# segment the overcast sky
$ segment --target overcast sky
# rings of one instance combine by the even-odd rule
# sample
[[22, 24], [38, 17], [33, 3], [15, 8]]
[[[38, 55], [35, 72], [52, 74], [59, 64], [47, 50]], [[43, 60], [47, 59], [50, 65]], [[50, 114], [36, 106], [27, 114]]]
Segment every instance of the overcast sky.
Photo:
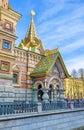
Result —
[[30, 11], [33, 9], [36, 13], [35, 17], [34, 19], [38, 36], [41, 40], [45, 49], [53, 49], [58, 47], [59, 49], [65, 64], [68, 71], [69, 72], [71, 72], [72, 69], [76, 69], [77, 70], [80, 68], [84, 68], [84, 0], [9, 0], [10, 6], [11, 4], [12, 9], [23, 15], [17, 25], [17, 29], [16, 34], [17, 32], [18, 39], [15, 44], [19, 44], [21, 40], [22, 39], [24, 38], [28, 28], [28, 26], [30, 22]]

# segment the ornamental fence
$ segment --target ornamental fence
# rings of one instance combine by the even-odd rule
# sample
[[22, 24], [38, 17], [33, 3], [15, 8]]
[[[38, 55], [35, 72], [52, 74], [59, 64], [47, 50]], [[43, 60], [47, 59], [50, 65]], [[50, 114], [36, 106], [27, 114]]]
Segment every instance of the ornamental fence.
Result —
[[68, 108], [66, 102], [58, 101], [57, 102], [53, 102], [47, 103], [43, 102], [42, 105], [42, 111], [54, 110], [63, 109], [67, 109]]
[[29, 113], [33, 112], [37, 112], [37, 104], [35, 103], [31, 103], [19, 102], [15, 102], [13, 103], [3, 103], [5, 104], [1, 103], [0, 104], [0, 115], [13, 114], [24, 113], [28, 113], [29, 111]]
[[58, 102], [53, 102], [47, 103], [43, 102], [45, 103], [42, 103], [42, 111], [55, 110], [65, 109], [69, 109], [82, 108], [84, 107], [84, 101], [80, 102], [72, 102], [74, 101], [70, 102], [62, 101], [56, 101]]
[[60, 101], [46, 102], [31, 102], [27, 103], [25, 102], [21, 102], [17, 101], [19, 102], [7, 103], [0, 103], [0, 115], [16, 114], [21, 113], [33, 113], [37, 112], [39, 113], [45, 111], [43, 112], [47, 111], [60, 110], [66, 109], [65, 110], [69, 109], [84, 108], [84, 101], [80, 102], [71, 102], [67, 103], [66, 101]]

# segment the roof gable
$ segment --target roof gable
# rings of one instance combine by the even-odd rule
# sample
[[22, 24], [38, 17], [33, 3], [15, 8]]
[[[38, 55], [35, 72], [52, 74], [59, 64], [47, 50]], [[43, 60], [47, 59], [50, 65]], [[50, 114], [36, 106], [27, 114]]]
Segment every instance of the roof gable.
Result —
[[43, 57], [40, 61], [37, 66], [34, 70], [33, 73], [32, 71], [30, 75], [34, 77], [39, 76], [40, 76], [44, 75], [49, 74], [55, 63], [58, 58], [59, 58], [62, 66], [66, 75], [67, 78], [69, 75], [64, 64], [60, 54], [59, 51], [54, 53], [53, 53]]

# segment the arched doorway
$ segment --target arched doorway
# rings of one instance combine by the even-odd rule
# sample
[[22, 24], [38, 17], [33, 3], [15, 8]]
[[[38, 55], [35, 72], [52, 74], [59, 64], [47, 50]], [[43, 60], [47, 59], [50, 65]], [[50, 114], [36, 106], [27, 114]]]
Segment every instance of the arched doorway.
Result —
[[38, 90], [37, 95], [38, 101], [42, 101], [43, 100], [42, 97], [43, 96], [42, 85], [40, 83], [38, 86]]
[[61, 91], [63, 88], [63, 84], [60, 78], [56, 76], [52, 76], [54, 77], [51, 77], [48, 83], [48, 85], [49, 89], [52, 84], [53, 88], [53, 92], [52, 90], [50, 94], [52, 96], [49, 96], [51, 100], [53, 99], [55, 101], [59, 99], [60, 99], [60, 98], [62, 94], [61, 95]]

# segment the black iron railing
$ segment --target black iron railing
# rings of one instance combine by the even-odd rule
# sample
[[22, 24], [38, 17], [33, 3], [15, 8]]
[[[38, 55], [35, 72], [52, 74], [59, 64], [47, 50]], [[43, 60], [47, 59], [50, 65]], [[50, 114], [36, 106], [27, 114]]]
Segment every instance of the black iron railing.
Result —
[[52, 110], [62, 109], [66, 109], [67, 107], [67, 106], [66, 102], [58, 101], [56, 102], [54, 102], [42, 103], [42, 109], [43, 111]]
[[28, 113], [37, 112], [48, 111], [52, 110], [50, 111], [55, 110], [59, 110], [66, 109], [64, 110], [69, 109], [84, 108], [84, 101], [78, 102], [79, 101], [73, 102], [74, 101], [69, 102], [63, 101], [56, 101], [50, 102], [52, 101], [48, 102], [50, 101], [46, 102], [38, 102], [40, 103], [36, 102], [31, 102], [27, 103], [25, 102], [21, 102], [17, 101], [19, 102], [7, 103], [0, 103], [0, 115], [16, 114], [21, 113]]
[[75, 101], [77, 102], [70, 101], [72, 102], [61, 101], [57, 101], [55, 102], [46, 102], [48, 103], [43, 102], [42, 105], [42, 111], [52, 110], [65, 109], [69, 109], [80, 108], [84, 107], [84, 101], [80, 102]]
[[80, 108], [84, 107], [84, 101], [80, 102], [73, 102], [74, 106], [74, 108]]
[[33, 103], [17, 102], [13, 102], [15, 103], [4, 103], [6, 104], [0, 103], [0, 115], [13, 114], [20, 113], [33, 112], [37, 112], [37, 104]]

